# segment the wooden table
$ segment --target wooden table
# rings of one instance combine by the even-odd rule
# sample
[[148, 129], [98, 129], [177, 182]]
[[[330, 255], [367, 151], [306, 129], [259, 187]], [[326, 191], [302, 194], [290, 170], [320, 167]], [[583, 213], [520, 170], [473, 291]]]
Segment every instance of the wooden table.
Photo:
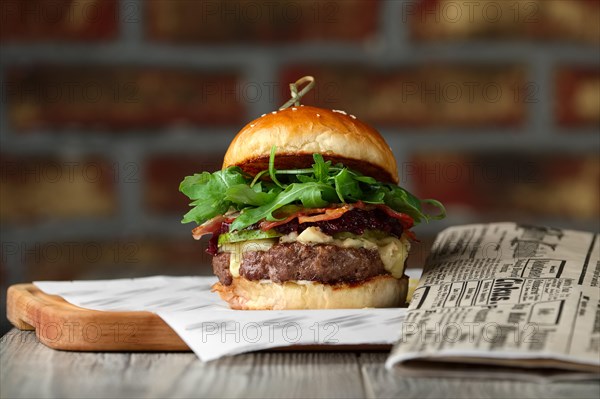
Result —
[[270, 352], [242, 355], [202, 364], [193, 353], [84, 353], [57, 351], [48, 348], [38, 342], [33, 332], [13, 329], [1, 339], [0, 362], [0, 397], [5, 398], [21, 397], [26, 398], [50, 397], [61, 398], [105, 398], [120, 397], [144, 398], [175, 397], [179, 398], [208, 397], [241, 397], [248, 398], [303, 397], [434, 398], [480, 398], [491, 397], [514, 398], [600, 398], [600, 381], [547, 383], [500, 379], [474, 379], [467, 374], [462, 378], [434, 378], [408, 377], [396, 372], [388, 372], [383, 365], [387, 353], [323, 352]]

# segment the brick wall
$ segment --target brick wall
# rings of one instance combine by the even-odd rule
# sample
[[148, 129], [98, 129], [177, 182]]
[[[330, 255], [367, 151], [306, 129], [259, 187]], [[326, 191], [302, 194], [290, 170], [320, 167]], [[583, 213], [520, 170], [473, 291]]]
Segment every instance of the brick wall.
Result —
[[421, 196], [438, 198], [448, 204], [450, 217], [444, 222], [421, 226], [416, 231], [423, 238], [410, 260], [415, 265], [422, 264], [434, 234], [446, 225], [481, 221], [513, 220], [598, 231], [600, 162], [598, 158], [600, 113], [600, 2], [595, 0], [499, 0], [347, 1], [79, 0], [4, 0], [0, 10], [1, 139], [0, 214], [2, 241], [0, 268], [3, 295], [8, 284], [37, 279], [72, 279], [118, 277], [139, 275], [209, 273], [209, 257], [179, 221], [188, 204], [176, 188], [183, 177], [196, 171], [218, 169], [230, 140], [245, 122], [276, 108], [287, 99], [287, 83], [312, 73], [318, 84], [304, 102], [347, 111], [379, 127], [397, 156], [403, 184]]

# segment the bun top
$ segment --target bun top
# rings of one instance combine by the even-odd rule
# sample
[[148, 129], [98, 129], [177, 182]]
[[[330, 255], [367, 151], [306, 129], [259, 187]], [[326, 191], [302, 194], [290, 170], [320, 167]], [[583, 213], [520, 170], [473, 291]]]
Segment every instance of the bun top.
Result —
[[224, 158], [223, 169], [232, 166], [239, 166], [246, 172], [253, 175], [268, 168], [269, 157], [272, 146], [276, 146], [276, 167], [280, 169], [305, 168], [313, 165], [312, 153], [319, 153], [327, 160], [331, 160], [334, 164], [339, 162], [350, 168], [383, 182], [398, 183], [397, 164], [390, 147], [376, 130], [342, 111], [325, 109], [308, 106], [293, 106], [286, 109], [269, 113], [247, 124], [232, 141]]

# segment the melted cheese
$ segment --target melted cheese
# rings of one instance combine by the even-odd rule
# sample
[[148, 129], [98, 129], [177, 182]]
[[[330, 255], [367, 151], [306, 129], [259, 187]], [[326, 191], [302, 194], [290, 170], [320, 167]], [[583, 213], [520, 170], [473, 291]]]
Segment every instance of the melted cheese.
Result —
[[385, 268], [393, 277], [398, 278], [402, 277], [404, 273], [404, 268], [410, 247], [410, 243], [404, 236], [400, 239], [393, 237], [387, 237], [378, 241], [377, 244], [379, 254]]
[[365, 236], [353, 236], [341, 238], [335, 238], [325, 234], [317, 227], [309, 227], [300, 234], [292, 233], [286, 236], [281, 237], [281, 242], [290, 242], [297, 241], [306, 245], [323, 244], [329, 244], [347, 248], [364, 248], [378, 251], [385, 268], [390, 274], [396, 278], [400, 278], [404, 273], [404, 265], [410, 249], [410, 243], [404, 234], [400, 239], [390, 236], [380, 238]]
[[232, 243], [224, 244], [220, 247], [220, 251], [230, 253], [230, 261], [229, 268], [230, 272], [233, 277], [239, 277], [239, 271], [241, 264], [243, 253], [250, 251], [266, 251], [271, 248], [276, 241], [275, 239], [263, 239], [259, 240], [254, 240]]
[[297, 236], [296, 241], [305, 244], [315, 243], [319, 243], [324, 244], [333, 243], [334, 239], [333, 237], [325, 234], [317, 227], [309, 227]]

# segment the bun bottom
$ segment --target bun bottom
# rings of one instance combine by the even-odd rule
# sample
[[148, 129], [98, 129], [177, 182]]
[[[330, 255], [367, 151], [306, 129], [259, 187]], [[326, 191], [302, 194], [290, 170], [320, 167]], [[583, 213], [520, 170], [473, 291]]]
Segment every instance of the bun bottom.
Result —
[[242, 277], [234, 278], [232, 284], [227, 286], [223, 285], [219, 282], [213, 285], [212, 290], [219, 293], [220, 297], [228, 303], [232, 309], [243, 310], [272, 310], [295, 309], [319, 309], [374, 308], [400, 307], [405, 305], [408, 289], [409, 280], [407, 276], [397, 279], [389, 275], [373, 277], [359, 284], [345, 284], [329, 285], [316, 282], [298, 283], [294, 282], [274, 283], [264, 283], [248, 280]]

